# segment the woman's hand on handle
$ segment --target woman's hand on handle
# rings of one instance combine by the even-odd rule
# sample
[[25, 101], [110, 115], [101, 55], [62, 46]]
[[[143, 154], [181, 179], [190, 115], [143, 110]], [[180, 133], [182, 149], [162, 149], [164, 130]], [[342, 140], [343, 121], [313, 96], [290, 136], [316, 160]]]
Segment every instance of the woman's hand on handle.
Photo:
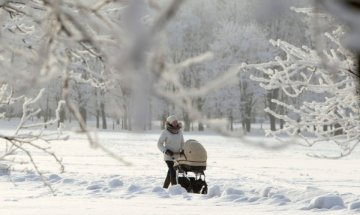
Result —
[[165, 154], [169, 156], [173, 156], [174, 154], [171, 150], [167, 149], [165, 152]]

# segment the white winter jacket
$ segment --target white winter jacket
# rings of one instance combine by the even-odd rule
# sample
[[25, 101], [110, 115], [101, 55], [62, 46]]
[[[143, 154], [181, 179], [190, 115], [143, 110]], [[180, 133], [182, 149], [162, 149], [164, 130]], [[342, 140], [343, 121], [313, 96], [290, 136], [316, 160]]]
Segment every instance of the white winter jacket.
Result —
[[183, 148], [184, 144], [184, 140], [183, 135], [181, 129], [178, 134], [173, 134], [166, 129], [164, 130], [163, 130], [158, 141], [158, 147], [160, 151], [164, 154], [164, 160], [167, 161], [172, 161], [174, 158], [165, 154], [166, 150], [170, 150], [175, 153], [180, 153], [180, 152]]

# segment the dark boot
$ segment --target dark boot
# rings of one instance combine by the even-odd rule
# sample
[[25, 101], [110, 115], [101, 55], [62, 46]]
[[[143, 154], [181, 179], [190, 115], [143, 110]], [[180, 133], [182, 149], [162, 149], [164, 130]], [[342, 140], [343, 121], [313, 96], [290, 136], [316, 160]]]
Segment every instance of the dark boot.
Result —
[[[169, 185], [171, 181], [171, 185], [175, 185], [177, 184], [176, 179], [176, 172], [173, 166], [174, 166], [174, 162], [172, 161], [165, 161], [168, 167], [168, 171], [167, 176], [165, 180], [164, 184], [164, 188], [167, 188]], [[165, 185], [166, 185], [168, 186], [165, 187]]]
[[176, 175], [172, 177], [171, 178], [171, 183], [172, 185], [176, 185], [177, 183], [176, 179]]
[[170, 176], [168, 173], [167, 175], [164, 182], [163, 187], [164, 188], [168, 188], [170, 184], [171, 180], [170, 182]]

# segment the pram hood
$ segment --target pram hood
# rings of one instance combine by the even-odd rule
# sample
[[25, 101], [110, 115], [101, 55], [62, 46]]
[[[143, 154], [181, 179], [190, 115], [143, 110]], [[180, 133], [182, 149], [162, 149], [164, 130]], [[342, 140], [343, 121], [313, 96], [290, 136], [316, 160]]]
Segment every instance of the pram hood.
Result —
[[177, 163], [182, 166], [184, 165], [191, 169], [191, 168], [202, 167], [201, 169], [205, 169], [207, 164], [207, 153], [205, 149], [198, 141], [190, 139], [191, 140], [188, 140], [184, 143], [183, 152], [178, 158], [176, 158]]

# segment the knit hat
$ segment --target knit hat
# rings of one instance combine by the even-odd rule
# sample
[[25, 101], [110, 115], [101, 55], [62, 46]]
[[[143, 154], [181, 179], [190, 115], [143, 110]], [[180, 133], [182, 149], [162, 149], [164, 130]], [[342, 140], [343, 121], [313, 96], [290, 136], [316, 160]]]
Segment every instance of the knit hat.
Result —
[[171, 116], [167, 117], [166, 122], [167, 120], [167, 123], [171, 124], [175, 121], [178, 121], [177, 117], [174, 115], [169, 115]]
[[175, 115], [172, 115], [168, 117], [166, 121], [166, 128], [170, 133], [175, 134], [179, 133], [180, 130], [182, 126], [181, 127], [181, 123], [179, 123], [179, 122], [174, 125], [173, 124], [175, 121], [176, 123], [178, 119], [177, 118]]

